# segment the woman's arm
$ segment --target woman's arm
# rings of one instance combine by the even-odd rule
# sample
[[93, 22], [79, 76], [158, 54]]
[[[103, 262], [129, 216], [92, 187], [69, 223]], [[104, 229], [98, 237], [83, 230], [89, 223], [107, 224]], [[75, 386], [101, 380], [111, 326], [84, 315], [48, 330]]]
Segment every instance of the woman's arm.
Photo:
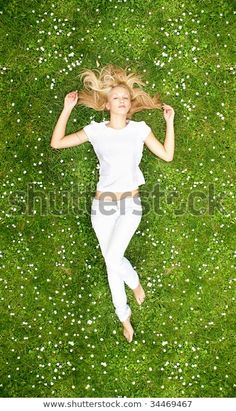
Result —
[[72, 92], [67, 94], [64, 101], [64, 107], [59, 117], [53, 132], [50, 144], [51, 147], [56, 149], [65, 148], [76, 146], [88, 141], [88, 138], [86, 134], [83, 129], [69, 135], [65, 136], [66, 126], [71, 113], [73, 108], [76, 104], [78, 99], [78, 92]]
[[145, 144], [150, 150], [153, 153], [158, 157], [164, 160], [169, 162], [173, 160], [174, 152], [174, 146], [175, 142], [174, 141], [175, 137], [174, 132], [174, 111], [172, 107], [168, 105], [164, 104], [163, 105], [164, 113], [164, 117], [166, 121], [166, 134], [164, 144], [160, 143], [156, 138], [154, 134], [151, 132], [145, 140], [144, 142]]
[[166, 121], [166, 135], [164, 143], [164, 147], [167, 154], [168, 161], [172, 161], [174, 156], [174, 136], [175, 138], [174, 131], [174, 123], [173, 119], [170, 119]]

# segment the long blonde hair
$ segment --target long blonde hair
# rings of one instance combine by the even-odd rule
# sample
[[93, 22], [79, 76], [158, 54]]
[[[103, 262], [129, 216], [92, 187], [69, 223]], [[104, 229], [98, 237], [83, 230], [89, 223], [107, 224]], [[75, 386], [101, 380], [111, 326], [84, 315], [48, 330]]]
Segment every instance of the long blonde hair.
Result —
[[[126, 117], [131, 118], [134, 113], [148, 109], [161, 109], [160, 95], [151, 96], [141, 88], [144, 84], [140, 75], [133, 72], [127, 74], [127, 70], [111, 64], [108, 64], [99, 70], [97, 69], [92, 70], [88, 69], [83, 70], [79, 76], [83, 82], [85, 90], [79, 91], [78, 105], [83, 105], [94, 109], [97, 111], [109, 111], [106, 109], [107, 95], [115, 86], [123, 86], [129, 91], [131, 98], [131, 107]], [[135, 83], [139, 87], [134, 87]], [[97, 72], [97, 77], [95, 73], [95, 72]]]

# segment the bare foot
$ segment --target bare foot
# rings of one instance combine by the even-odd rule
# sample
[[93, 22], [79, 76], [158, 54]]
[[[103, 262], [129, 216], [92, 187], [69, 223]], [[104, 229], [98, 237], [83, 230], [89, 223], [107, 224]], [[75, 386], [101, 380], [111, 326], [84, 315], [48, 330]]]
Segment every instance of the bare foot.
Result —
[[130, 317], [129, 315], [128, 319], [123, 322], [122, 323], [124, 327], [123, 332], [123, 334], [129, 343], [133, 340], [133, 336], [134, 332], [133, 328], [130, 322]]
[[140, 306], [142, 304], [145, 298], [145, 293], [140, 283], [139, 282], [138, 288], [137, 286], [134, 290], [133, 288], [134, 295], [136, 299], [136, 300]]

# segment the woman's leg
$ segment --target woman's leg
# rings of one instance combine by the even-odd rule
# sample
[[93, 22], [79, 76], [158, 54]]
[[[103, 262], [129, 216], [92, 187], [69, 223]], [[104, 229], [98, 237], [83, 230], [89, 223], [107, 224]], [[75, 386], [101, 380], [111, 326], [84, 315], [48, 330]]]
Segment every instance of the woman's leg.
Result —
[[[113, 242], [112, 240], [114, 228], [119, 218], [119, 209], [116, 202], [107, 202], [95, 199], [93, 199], [91, 210], [91, 219], [92, 225], [98, 239], [102, 254], [106, 261], [106, 252], [108, 248], [109, 244]], [[108, 281], [111, 292], [113, 304], [116, 310], [116, 313], [121, 321], [125, 320], [131, 312], [127, 304], [127, 297], [125, 291], [125, 286], [124, 281], [118, 272], [112, 276], [108, 274]]]
[[119, 216], [118, 210], [116, 206], [116, 202], [112, 201], [108, 202], [94, 198], [92, 202], [91, 211], [91, 222], [99, 243], [103, 257], [105, 258], [106, 251], [108, 247], [112, 237], [112, 233], [116, 222]]
[[132, 198], [127, 198], [118, 202], [119, 216], [113, 229], [111, 239], [105, 253], [105, 259], [107, 270], [109, 283], [113, 296], [113, 302], [118, 316], [121, 321], [125, 321], [129, 316], [131, 311], [127, 303], [127, 297], [121, 298], [120, 292], [116, 288], [116, 280], [118, 276], [120, 277], [133, 289], [137, 288], [139, 284], [139, 280], [137, 272], [133, 268], [128, 259], [124, 257], [125, 251], [141, 220], [142, 214], [142, 209], [141, 202], [138, 206]]
[[[106, 263], [109, 283], [112, 295], [112, 299], [117, 315], [122, 322], [126, 320], [130, 315], [131, 311], [127, 303], [127, 297], [125, 292], [124, 281], [133, 289], [137, 287], [139, 283], [137, 272], [133, 268], [128, 259], [124, 257], [124, 253], [129, 243], [141, 220], [142, 212], [142, 207], [139, 197], [139, 204], [132, 198], [128, 198], [115, 202], [104, 202], [94, 199], [92, 205], [91, 221], [96, 234]], [[106, 203], [106, 207], [102, 206]]]

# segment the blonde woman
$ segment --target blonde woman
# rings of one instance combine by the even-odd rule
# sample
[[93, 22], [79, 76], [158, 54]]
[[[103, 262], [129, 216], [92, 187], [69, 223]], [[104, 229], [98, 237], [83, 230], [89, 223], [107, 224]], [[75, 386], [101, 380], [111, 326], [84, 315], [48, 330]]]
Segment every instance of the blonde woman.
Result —
[[[174, 111], [172, 107], [166, 104], [161, 104], [159, 95], [152, 97], [143, 90], [144, 83], [140, 75], [110, 64], [99, 70], [84, 70], [80, 75], [84, 85], [84, 90], [71, 92], [66, 95], [64, 101], [64, 107], [59, 117], [51, 138], [51, 147], [57, 149], [78, 146], [86, 142], [91, 143], [99, 161], [99, 179], [95, 196], [92, 201], [91, 214], [91, 223], [96, 235], [105, 261], [111, 295], [116, 314], [123, 326], [123, 334], [128, 342], [132, 341], [134, 332], [131, 322], [131, 310], [128, 304], [125, 289], [125, 285], [132, 289], [136, 300], [140, 306], [145, 300], [145, 292], [140, 282], [138, 274], [129, 261], [124, 255], [125, 251], [141, 220], [142, 214], [142, 205], [138, 187], [145, 183], [143, 174], [139, 167], [142, 156], [143, 147], [144, 143], [154, 155], [167, 162], [172, 161], [174, 153]], [[94, 121], [75, 133], [65, 135], [66, 125], [73, 108], [80, 103], [97, 111], [109, 111], [109, 121], [98, 122]], [[158, 141], [145, 121], [135, 121], [131, 119], [133, 114], [144, 109], [163, 109], [163, 115], [166, 122], [166, 132], [164, 144]]]

